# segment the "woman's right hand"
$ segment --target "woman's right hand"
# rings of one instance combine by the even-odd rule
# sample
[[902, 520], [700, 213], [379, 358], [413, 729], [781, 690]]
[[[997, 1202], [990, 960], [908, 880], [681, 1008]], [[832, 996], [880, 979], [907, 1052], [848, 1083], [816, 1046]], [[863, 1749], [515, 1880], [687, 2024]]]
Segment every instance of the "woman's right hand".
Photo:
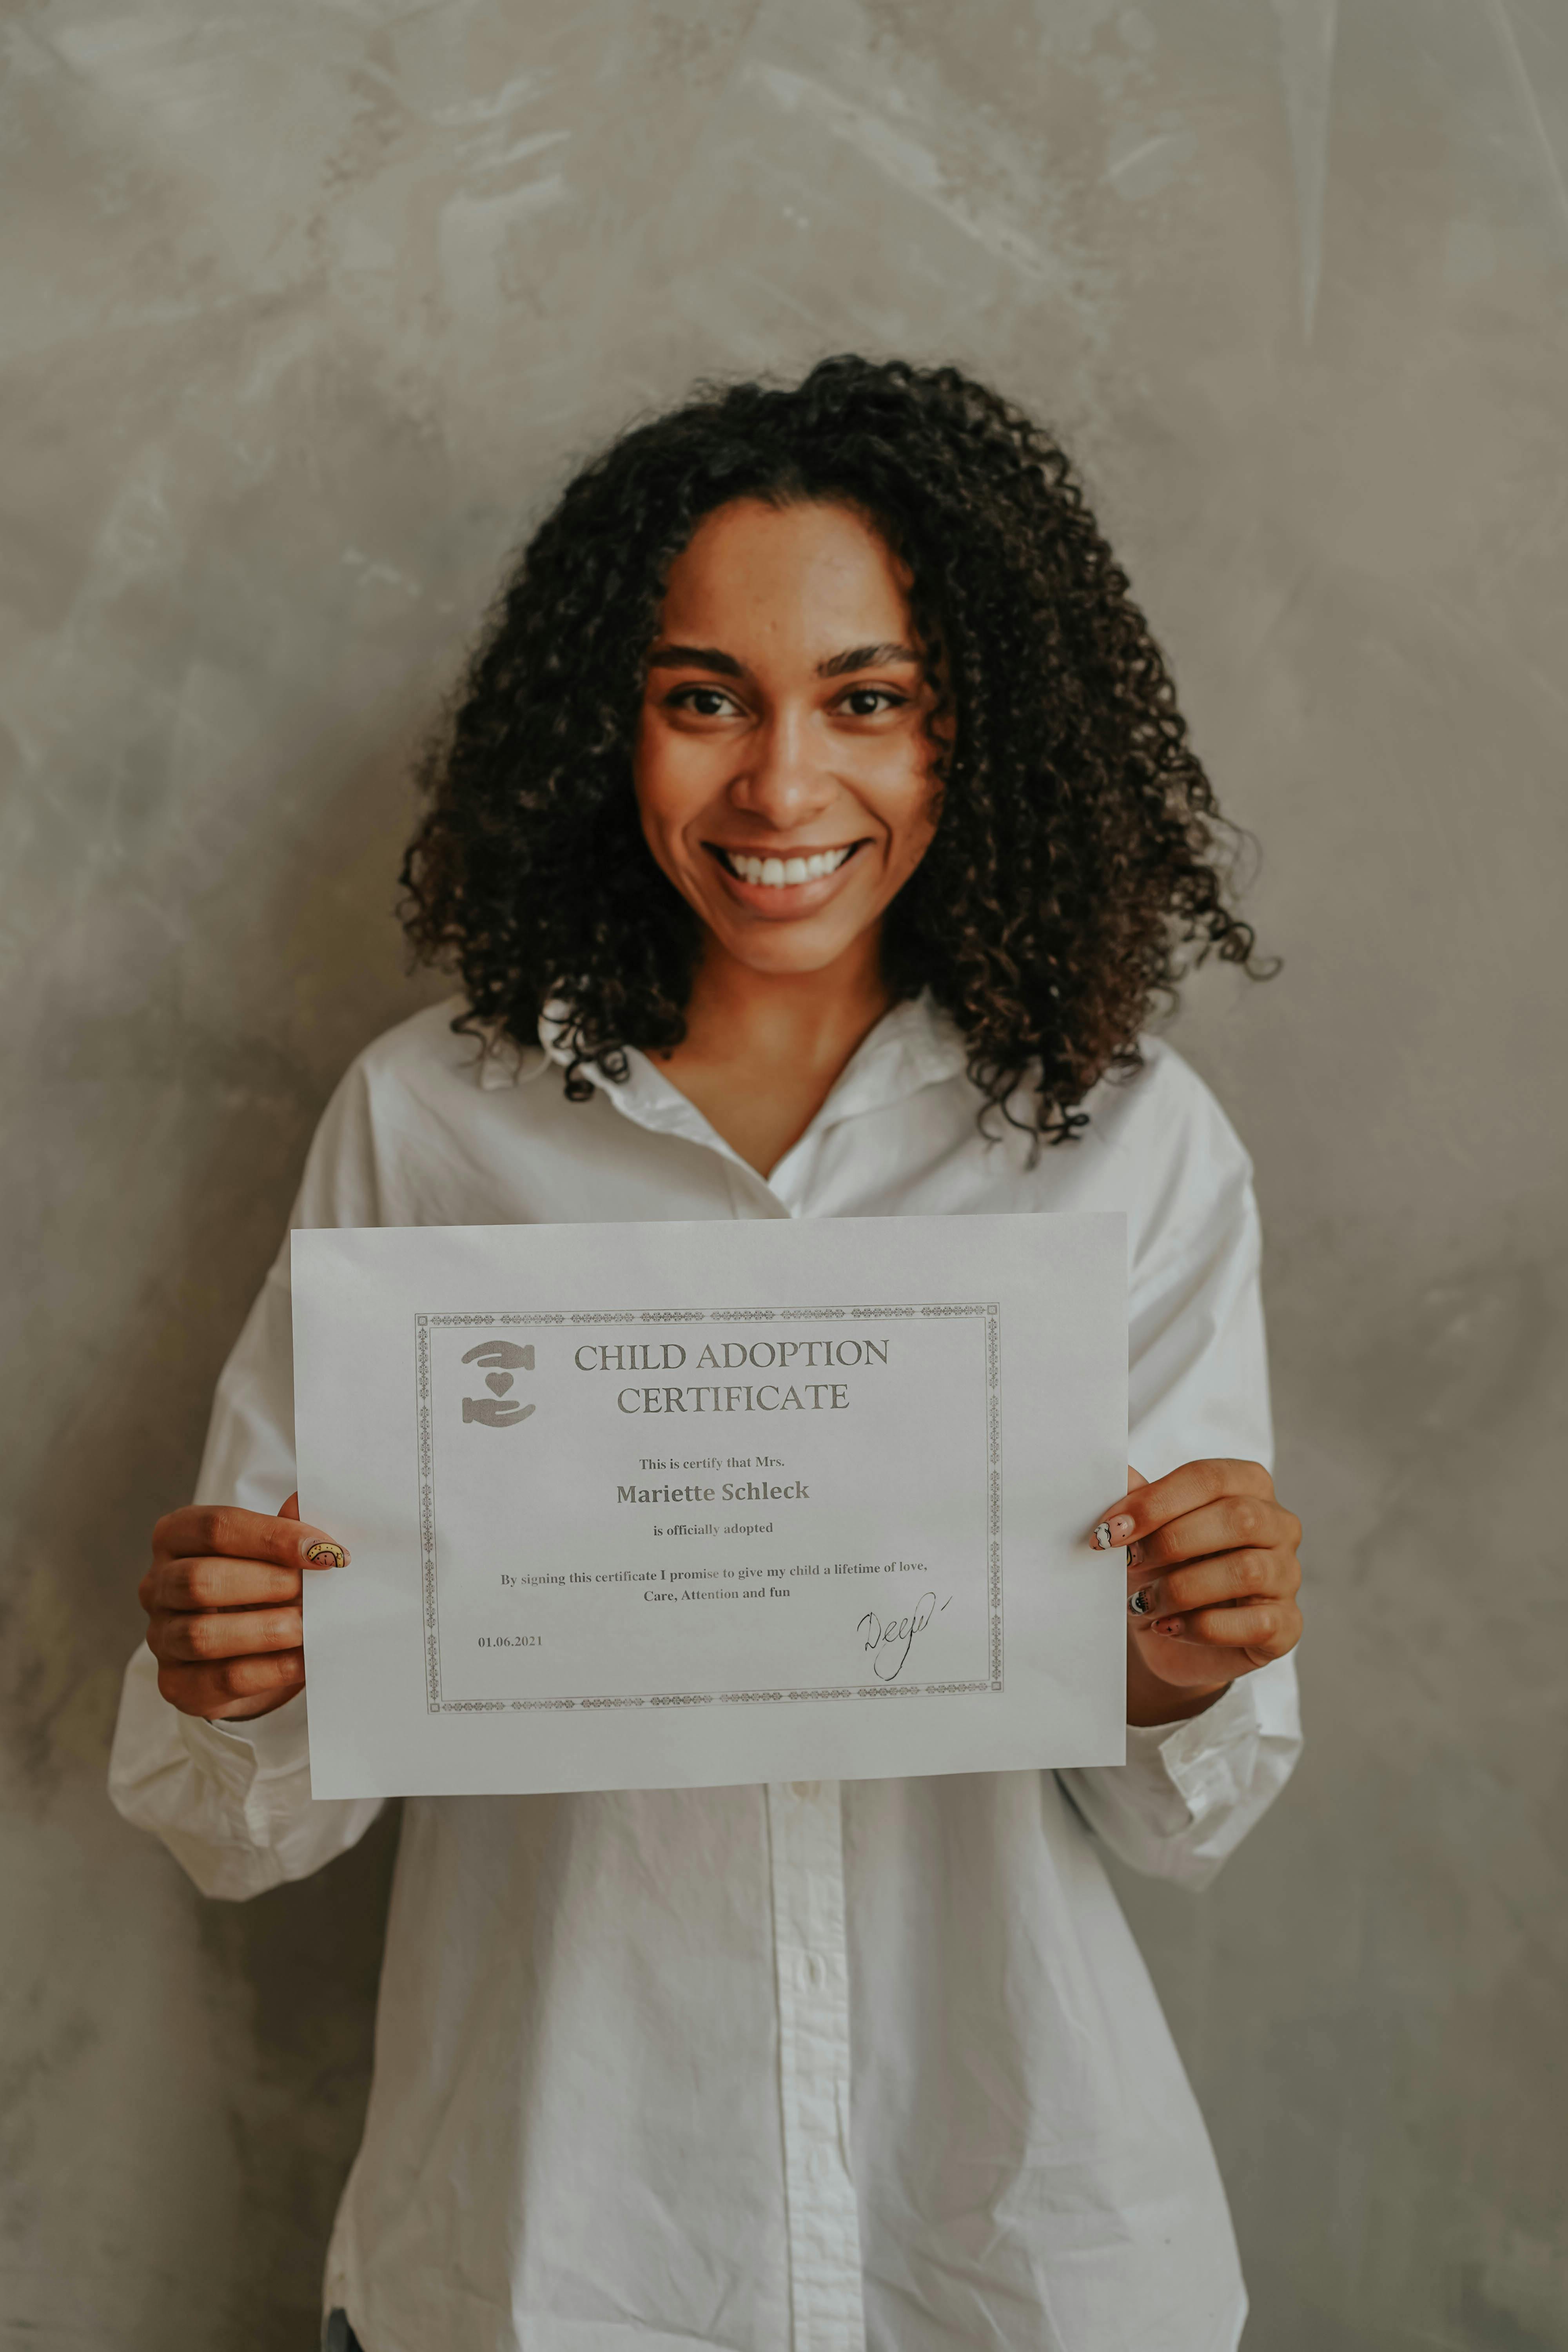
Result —
[[182, 1712], [213, 1721], [258, 1717], [285, 1704], [305, 1683], [301, 1597], [304, 1573], [347, 1563], [348, 1554], [322, 1531], [300, 1522], [296, 1494], [275, 1517], [234, 1507], [187, 1506], [160, 1519], [153, 1532], [153, 1563], [138, 1590], [149, 1619], [148, 1643], [159, 1664], [158, 1686], [163, 1697]]

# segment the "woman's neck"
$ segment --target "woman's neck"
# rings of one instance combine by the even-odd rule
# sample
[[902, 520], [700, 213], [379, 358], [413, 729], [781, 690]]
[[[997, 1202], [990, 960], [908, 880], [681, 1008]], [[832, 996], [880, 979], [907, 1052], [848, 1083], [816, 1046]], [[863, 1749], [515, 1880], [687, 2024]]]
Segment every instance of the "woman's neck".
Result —
[[732, 1148], [764, 1177], [805, 1130], [857, 1049], [895, 1000], [881, 972], [879, 933], [864, 934], [833, 966], [805, 973], [769, 974], [738, 963], [711, 940], [695, 978], [687, 1014], [687, 1035], [657, 1064]]

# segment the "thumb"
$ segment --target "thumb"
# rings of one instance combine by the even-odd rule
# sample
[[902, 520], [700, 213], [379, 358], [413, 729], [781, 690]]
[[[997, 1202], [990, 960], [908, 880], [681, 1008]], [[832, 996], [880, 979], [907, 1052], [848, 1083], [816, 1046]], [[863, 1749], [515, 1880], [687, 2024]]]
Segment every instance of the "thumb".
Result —
[[1131, 1493], [1150, 1483], [1144, 1475], [1134, 1467], [1130, 1465], [1128, 1475], [1128, 1494]]
[[283, 1518], [298, 1521], [300, 1517], [298, 1491], [290, 1495], [281, 1507], [277, 1516]]

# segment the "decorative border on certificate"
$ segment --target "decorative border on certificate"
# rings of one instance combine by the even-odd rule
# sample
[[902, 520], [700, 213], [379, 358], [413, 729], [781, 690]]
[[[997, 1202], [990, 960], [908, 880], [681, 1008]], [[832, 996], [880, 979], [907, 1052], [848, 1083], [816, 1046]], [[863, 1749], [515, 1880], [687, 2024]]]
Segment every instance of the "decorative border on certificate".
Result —
[[[427, 1713], [474, 1713], [653, 1706], [777, 1704], [833, 1699], [896, 1699], [1002, 1691], [1004, 1685], [1004, 1617], [999, 1302], [974, 1301], [718, 1310], [692, 1309], [418, 1313], [415, 1318], [421, 1563]], [[984, 1680], [907, 1685], [880, 1682], [813, 1688], [466, 1700], [443, 1695], [436, 1530], [433, 1407], [429, 1335], [432, 1328], [584, 1328], [605, 1325], [669, 1328], [812, 1321], [907, 1320], [984, 1318], [985, 1335], [986, 1542], [989, 1624], [989, 1672]]]

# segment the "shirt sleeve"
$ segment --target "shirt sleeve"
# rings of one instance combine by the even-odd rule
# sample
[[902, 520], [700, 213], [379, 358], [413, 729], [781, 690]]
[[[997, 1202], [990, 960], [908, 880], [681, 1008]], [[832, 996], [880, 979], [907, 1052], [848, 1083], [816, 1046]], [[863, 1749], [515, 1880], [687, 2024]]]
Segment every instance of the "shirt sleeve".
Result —
[[1287, 1656], [1238, 1679], [1205, 1714], [1169, 1727], [1128, 1727], [1126, 1764], [1065, 1770], [1058, 1775], [1079, 1813], [1120, 1859], [1139, 1872], [1198, 1890], [1207, 1885], [1289, 1778], [1301, 1746], [1295, 1662]]
[[[1143, 1231], [1132, 1235], [1130, 1324], [1130, 1459], [1148, 1478], [1159, 1477], [1185, 1461], [1213, 1457], [1272, 1462], [1272, 1433], [1259, 1276], [1259, 1227], [1247, 1157], [1211, 1097], [1186, 1073], [1195, 1095], [1177, 1162]], [[1244, 1676], [1202, 1715], [1168, 1727], [1129, 1727], [1124, 1765], [1064, 1770], [1058, 1776], [1085, 1822], [1132, 1869], [1196, 1888], [1206, 1885], [1288, 1780], [1302, 1745], [1295, 1662], [1289, 1656]]]
[[240, 1901], [288, 1880], [307, 1876], [356, 1843], [382, 1810], [382, 1800], [312, 1800], [310, 1792], [305, 1693], [254, 1721], [224, 1726], [186, 1716], [168, 1705], [157, 1689], [155, 1659], [143, 1644], [126, 1670], [110, 1765], [109, 1791], [118, 1810], [129, 1822], [159, 1836], [205, 1895]]
[[[127, 1821], [159, 1836], [205, 1895], [241, 1900], [283, 1881], [309, 1874], [355, 1843], [381, 1811], [380, 1800], [313, 1800], [310, 1794], [306, 1694], [252, 1721], [218, 1725], [186, 1716], [170, 1706], [158, 1692], [156, 1661], [143, 1643], [127, 1666], [108, 1780], [111, 1800]], [[218, 1382], [195, 1499], [275, 1514], [296, 1486], [289, 1246], [286, 1239]], [[334, 1097], [314, 1140], [291, 1225], [360, 1224], [380, 1222], [362, 1086], [356, 1070]]]

